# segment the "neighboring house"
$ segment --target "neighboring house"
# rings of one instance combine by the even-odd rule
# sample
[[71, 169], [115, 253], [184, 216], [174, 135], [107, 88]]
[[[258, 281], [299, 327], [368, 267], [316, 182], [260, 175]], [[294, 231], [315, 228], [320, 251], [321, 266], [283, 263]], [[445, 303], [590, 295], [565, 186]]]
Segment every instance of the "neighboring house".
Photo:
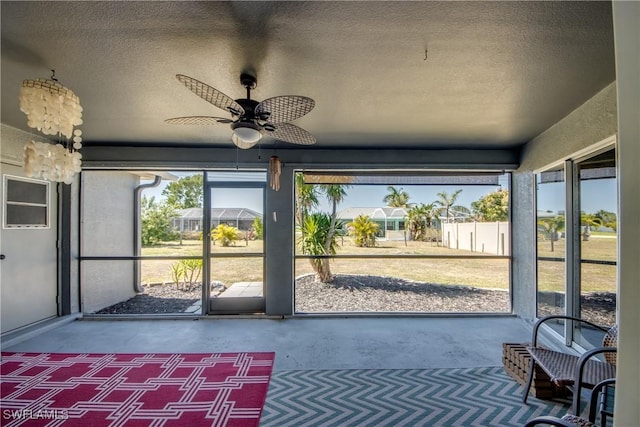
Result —
[[354, 207], [347, 208], [338, 213], [337, 217], [346, 224], [353, 221], [357, 216], [364, 215], [370, 217], [373, 221], [379, 225], [379, 230], [376, 237], [380, 239], [391, 240], [403, 240], [405, 237], [404, 233], [407, 213], [406, 209], [399, 207]]
[[[261, 214], [250, 209], [244, 208], [211, 208], [211, 227], [214, 228], [222, 223], [238, 228], [240, 230], [248, 230], [252, 228], [255, 218], [262, 218]], [[185, 232], [198, 231], [202, 231], [202, 208], [176, 209], [177, 216], [172, 220], [172, 224], [175, 229]]]
[[[440, 228], [442, 223], [462, 223], [472, 221], [471, 211], [464, 211], [450, 208], [449, 213], [449, 217], [444, 216], [442, 211], [440, 212], [440, 216], [434, 218], [433, 221], [434, 222], [433, 226]], [[442, 209], [441, 207], [437, 209]]]

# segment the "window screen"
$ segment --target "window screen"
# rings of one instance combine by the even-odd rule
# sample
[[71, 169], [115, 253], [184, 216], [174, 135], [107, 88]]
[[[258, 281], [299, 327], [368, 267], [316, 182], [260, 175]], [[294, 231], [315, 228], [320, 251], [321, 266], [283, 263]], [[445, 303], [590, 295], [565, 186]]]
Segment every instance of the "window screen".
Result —
[[35, 180], [7, 175], [4, 175], [4, 208], [3, 228], [49, 228], [49, 182], [40, 180]]

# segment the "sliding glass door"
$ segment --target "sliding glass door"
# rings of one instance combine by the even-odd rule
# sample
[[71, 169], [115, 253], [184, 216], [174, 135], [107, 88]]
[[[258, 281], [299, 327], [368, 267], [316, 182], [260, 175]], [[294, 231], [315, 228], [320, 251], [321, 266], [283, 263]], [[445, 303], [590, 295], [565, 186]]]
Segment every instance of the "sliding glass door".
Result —
[[[617, 187], [615, 150], [611, 149], [579, 161], [575, 163], [579, 201], [579, 227], [575, 231], [579, 236], [580, 271], [576, 289], [575, 310], [577, 316], [602, 325], [611, 326], [616, 323], [616, 272], [617, 250]], [[574, 341], [584, 347], [600, 344], [599, 336], [594, 337], [590, 330], [577, 329], [574, 334]]]
[[[536, 174], [536, 192], [537, 210], [536, 219], [537, 241], [537, 317], [555, 314], [565, 314], [585, 319], [604, 326], [616, 324], [617, 205], [616, 153], [614, 147], [610, 146], [569, 160]], [[585, 349], [600, 344], [601, 334], [589, 328], [558, 322], [549, 325], [565, 339], [567, 345], [576, 344]]]
[[537, 205], [536, 222], [537, 248], [538, 260], [537, 264], [538, 286], [537, 300], [539, 317], [558, 314], [564, 314], [565, 310], [566, 289], [565, 272], [566, 261], [565, 206], [566, 198], [564, 170], [564, 163], [536, 176]]

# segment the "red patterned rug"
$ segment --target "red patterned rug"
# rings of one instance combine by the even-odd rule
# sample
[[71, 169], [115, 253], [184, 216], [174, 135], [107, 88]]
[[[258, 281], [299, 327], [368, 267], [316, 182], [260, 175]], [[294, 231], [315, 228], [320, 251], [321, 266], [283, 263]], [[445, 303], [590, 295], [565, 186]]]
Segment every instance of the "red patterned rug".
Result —
[[271, 353], [155, 354], [74, 354], [18, 353], [2, 352], [0, 367], [0, 425], [5, 426], [78, 426], [86, 427], [121, 426], [178, 426], [182, 427], [211, 426], [258, 426], [266, 396], [275, 354]]

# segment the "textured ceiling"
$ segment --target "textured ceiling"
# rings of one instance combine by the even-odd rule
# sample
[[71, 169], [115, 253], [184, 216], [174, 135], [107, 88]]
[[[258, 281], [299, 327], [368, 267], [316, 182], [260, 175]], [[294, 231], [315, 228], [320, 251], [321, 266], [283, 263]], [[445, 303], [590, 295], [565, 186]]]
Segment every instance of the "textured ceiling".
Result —
[[2, 123], [26, 130], [26, 117], [19, 111], [18, 92], [22, 80], [49, 76], [54, 68], [58, 79], [78, 95], [84, 108], [83, 136], [86, 143], [120, 143], [230, 146], [229, 125], [205, 126], [165, 125], [165, 118], [188, 115], [226, 116], [224, 112], [191, 93], [174, 77], [182, 73], [207, 83], [233, 98], [245, 97], [238, 77], [243, 70], [257, 73], [258, 86], [251, 96], [259, 100], [279, 95], [303, 95], [315, 99], [317, 107], [306, 116], [293, 122], [317, 136], [317, 145], [303, 149], [343, 147], [391, 147], [512, 148], [526, 142], [561, 119], [615, 79], [611, 7], [610, 2], [400, 2], [210, 2], [63, 2], [1, 2]]

